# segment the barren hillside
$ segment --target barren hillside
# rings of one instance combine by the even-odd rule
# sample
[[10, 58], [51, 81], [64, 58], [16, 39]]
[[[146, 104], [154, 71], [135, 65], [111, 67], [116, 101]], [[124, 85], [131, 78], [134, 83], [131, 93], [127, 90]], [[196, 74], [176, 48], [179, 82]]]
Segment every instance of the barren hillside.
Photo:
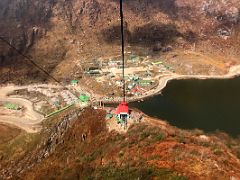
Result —
[[[60, 80], [65, 80], [74, 75], [80, 77], [82, 71], [80, 67], [82, 63], [96, 58], [116, 55], [119, 54], [119, 30], [119, 10], [118, 1], [114, 0], [109, 1], [103, 0], [88, 0], [80, 1], [72, 0], [68, 1], [60, 0], [46, 0], [42, 1], [30, 0], [20, 0], [16, 1], [8, 0], [2, 0], [0, 3], [0, 35], [7, 40], [21, 52], [31, 57], [49, 72], [57, 76]], [[203, 1], [197, 0], [149, 0], [128, 0], [124, 2], [124, 9], [126, 36], [126, 40], [128, 44], [127, 50], [137, 53], [150, 54], [153, 52], [158, 55], [164, 54], [161, 50], [162, 47], [171, 46], [173, 51], [178, 50], [182, 51], [194, 48], [198, 53], [216, 55], [216, 59], [224, 55], [226, 62], [232, 60], [238, 63], [237, 57], [239, 53], [239, 11], [240, 3], [236, 0], [231, 0], [227, 1], [221, 0], [214, 1], [208, 0]], [[31, 81], [47, 80], [47, 77], [34, 68], [15, 52], [1, 41], [0, 44], [1, 82], [17, 81], [19, 83], [25, 83]]]

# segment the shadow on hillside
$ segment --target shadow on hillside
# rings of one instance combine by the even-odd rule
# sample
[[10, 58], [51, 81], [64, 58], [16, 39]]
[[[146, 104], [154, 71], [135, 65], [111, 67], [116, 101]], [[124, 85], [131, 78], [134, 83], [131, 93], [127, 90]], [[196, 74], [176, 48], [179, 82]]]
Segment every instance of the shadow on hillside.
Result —
[[143, 25], [145, 26], [135, 28], [130, 37], [130, 43], [133, 44], [137, 45], [139, 44], [148, 45], [152, 45], [156, 43], [156, 42], [160, 42], [164, 45], [170, 44], [174, 43], [176, 38], [179, 37], [183, 36], [182, 35], [177, 29], [175, 25], [171, 24], [166, 24], [168, 25], [162, 24], [163, 25], [146, 24], [148, 25]]
[[[38, 1], [30, 0], [29, 2], [21, 1], [10, 1], [4, 0], [0, 2], [0, 35], [3, 39], [11, 44], [15, 48], [11, 48], [6, 42], [0, 40], [0, 83], [5, 83], [12, 82], [21, 84], [30, 82], [41, 81], [46, 81], [50, 78], [42, 72], [32, 64], [27, 61], [21, 54], [28, 56], [33, 50], [32, 46], [40, 39], [45, 36], [45, 33], [49, 30], [51, 30], [52, 26], [49, 22], [49, 20], [52, 15], [52, 8], [56, 2], [52, 1]], [[57, 65], [61, 63], [64, 59], [66, 52], [61, 42], [52, 45], [46, 44], [46, 47], [42, 49], [38, 49], [33, 58], [29, 58], [49, 73], [52, 73]], [[46, 49], [47, 45], [50, 47]], [[34, 1], [34, 3], [30, 2]]]
[[[193, 42], [197, 40], [197, 39], [196, 35], [192, 32], [188, 32], [185, 34], [180, 33], [177, 28], [176, 25], [172, 24], [163, 24], [159, 25], [153, 24], [148, 24], [143, 26], [137, 27], [131, 32], [128, 29], [126, 24], [125, 27], [125, 38], [126, 42], [132, 45], [139, 46], [150, 46], [154, 45], [159, 42], [163, 45], [170, 45], [175, 43], [177, 38], [181, 37], [185, 39], [186, 41]], [[102, 35], [104, 40], [108, 43], [120, 43], [120, 26], [113, 26], [111, 27], [106, 29], [101, 32]]]
[[[31, 47], [27, 49], [25, 45], [27, 40], [22, 40], [23, 36], [19, 36], [12, 40], [14, 46], [17, 50], [17, 51], [13, 48], [6, 44], [7, 43], [0, 42], [0, 47], [4, 47], [6, 49], [0, 50], [0, 83], [8, 83], [10, 82], [18, 84], [24, 84], [34, 82], [45, 82], [48, 80], [52, 80], [49, 75], [48, 75], [38, 68], [39, 67], [50, 74], [55, 71], [55, 69], [65, 58], [67, 51], [64, 40], [60, 41], [57, 41], [55, 45], [47, 44], [42, 48], [38, 48], [36, 49]], [[22, 55], [23, 55], [29, 58], [24, 58]], [[10, 38], [6, 38], [8, 42]], [[34, 40], [37, 41], [38, 37]], [[34, 63], [29, 62], [33, 61]]]

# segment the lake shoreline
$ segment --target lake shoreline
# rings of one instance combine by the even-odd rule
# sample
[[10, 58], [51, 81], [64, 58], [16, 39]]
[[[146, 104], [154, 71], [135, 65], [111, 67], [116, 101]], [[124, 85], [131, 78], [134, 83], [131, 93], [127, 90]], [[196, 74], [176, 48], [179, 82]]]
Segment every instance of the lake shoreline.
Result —
[[[218, 80], [225, 79], [232, 79], [237, 77], [240, 76], [240, 65], [236, 65], [236, 66], [231, 67], [228, 73], [224, 75], [186, 75], [174, 74], [160, 75], [155, 78], [158, 79], [159, 82], [157, 87], [149, 91], [145, 94], [141, 96], [129, 98], [127, 98], [127, 102], [131, 102], [144, 101], [144, 99], [148, 98], [161, 94], [162, 90], [166, 87], [168, 83], [174, 80], [183, 80], [190, 79], [203, 80], [220, 79]], [[101, 102], [109, 104], [114, 104], [118, 103], [122, 101], [122, 97], [117, 97], [113, 100], [104, 100]]]

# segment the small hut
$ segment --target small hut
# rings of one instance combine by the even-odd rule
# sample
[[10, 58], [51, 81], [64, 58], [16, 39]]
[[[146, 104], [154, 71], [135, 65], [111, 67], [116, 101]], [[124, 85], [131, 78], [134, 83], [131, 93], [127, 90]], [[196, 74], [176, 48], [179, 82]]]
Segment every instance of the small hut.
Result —
[[123, 120], [127, 120], [129, 117], [129, 110], [128, 103], [124, 101], [120, 103], [116, 110], [116, 114], [118, 118], [119, 119]]
[[80, 101], [83, 102], [88, 102], [89, 101], [89, 97], [87, 95], [83, 94], [82, 93], [79, 97]]
[[74, 79], [75, 80], [71, 80], [71, 84], [72, 86], [76, 86], [78, 83], [78, 81]]

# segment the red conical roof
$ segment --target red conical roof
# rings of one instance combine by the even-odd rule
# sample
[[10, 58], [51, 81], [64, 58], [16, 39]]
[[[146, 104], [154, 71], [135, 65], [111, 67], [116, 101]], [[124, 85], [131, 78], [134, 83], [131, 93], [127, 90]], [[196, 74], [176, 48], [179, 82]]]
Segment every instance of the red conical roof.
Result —
[[116, 110], [116, 114], [121, 114], [122, 113], [127, 114], [125, 113], [129, 114], [129, 112], [128, 103], [124, 101], [120, 103]]

